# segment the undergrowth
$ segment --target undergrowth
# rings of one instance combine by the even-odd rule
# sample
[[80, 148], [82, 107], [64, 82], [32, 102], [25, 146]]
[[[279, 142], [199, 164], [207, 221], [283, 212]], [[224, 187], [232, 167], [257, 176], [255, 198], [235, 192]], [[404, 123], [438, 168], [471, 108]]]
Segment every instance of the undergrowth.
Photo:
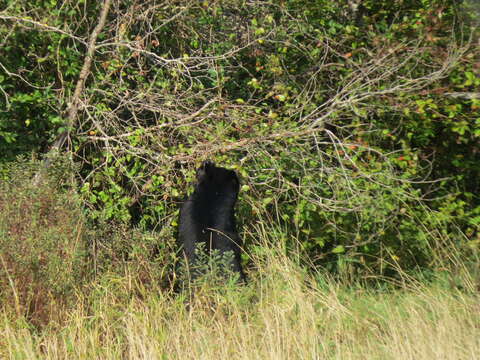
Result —
[[334, 278], [323, 269], [306, 266], [309, 261], [286, 251], [278, 237], [285, 236], [258, 224], [248, 228], [257, 236], [257, 244], [248, 255], [248, 283], [240, 285], [234, 280], [221, 282], [215, 271], [208, 273], [191, 288], [187, 285], [180, 291], [174, 291], [175, 251], [172, 231], [146, 232], [120, 224], [90, 222], [68, 177], [68, 166], [43, 178], [41, 184], [35, 181], [36, 165], [20, 161], [10, 172], [10, 180], [0, 185], [0, 283], [1, 289], [0, 358], [31, 359], [253, 359], [439, 359], [473, 359], [480, 350], [479, 279], [472, 257], [468, 262], [453, 246], [436, 255], [435, 259], [443, 257], [443, 268], [433, 266], [429, 275], [413, 276], [399, 269], [396, 278], [374, 276], [354, 279], [348, 272]]

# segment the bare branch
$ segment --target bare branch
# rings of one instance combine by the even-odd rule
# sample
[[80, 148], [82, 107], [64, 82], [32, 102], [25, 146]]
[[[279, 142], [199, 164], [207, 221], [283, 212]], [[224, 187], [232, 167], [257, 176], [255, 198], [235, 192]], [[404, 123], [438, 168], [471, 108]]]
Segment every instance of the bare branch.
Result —
[[478, 99], [480, 99], [480, 93], [472, 92], [453, 92], [451, 93], [446, 93], [443, 95], [448, 96], [454, 98], [459, 98], [467, 100]]
[[42, 31], [52, 32], [56, 32], [64, 35], [68, 37], [85, 45], [88, 43], [83, 39], [72, 34], [62, 29], [43, 23], [27, 18], [23, 18], [15, 16], [5, 15], [2, 13], [0, 13], [0, 20], [10, 21], [15, 23], [32, 25], [36, 28]]

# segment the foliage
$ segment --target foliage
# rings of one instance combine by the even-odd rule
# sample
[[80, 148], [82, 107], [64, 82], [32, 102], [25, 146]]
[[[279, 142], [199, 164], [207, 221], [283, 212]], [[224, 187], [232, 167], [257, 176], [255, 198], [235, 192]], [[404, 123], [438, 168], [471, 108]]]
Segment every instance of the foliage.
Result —
[[225, 283], [230, 283], [232, 287], [238, 286], [241, 282], [239, 273], [234, 271], [233, 266], [233, 261], [234, 255], [232, 251], [220, 252], [216, 249], [209, 252], [205, 250], [205, 244], [199, 243], [195, 250], [195, 262], [189, 263], [183, 258], [179, 259], [176, 271], [176, 282], [175, 286], [177, 289], [193, 293], [196, 289], [203, 287], [222, 289]]
[[[436, 268], [443, 263], [438, 254], [452, 241], [467, 251], [478, 252], [480, 219], [478, 145], [480, 122], [478, 115], [479, 61], [476, 9], [452, 0], [356, 1], [170, 1], [159, 6], [156, 1], [113, 1], [106, 24], [99, 34], [85, 88], [81, 95], [78, 118], [69, 130], [67, 150], [79, 167], [76, 180], [90, 219], [137, 225], [145, 229], [161, 230], [170, 240], [177, 225], [178, 203], [194, 176], [195, 165], [208, 158], [235, 169], [243, 176], [239, 215], [246, 240], [246, 253], [259, 250], [255, 230], [267, 229], [278, 235], [287, 254], [304, 253], [303, 262], [356, 276], [390, 275], [399, 269]], [[0, 12], [2, 43], [0, 50], [0, 98], [6, 111], [0, 113], [0, 164], [11, 160], [15, 154], [43, 153], [65, 127], [69, 103], [83, 64], [89, 37], [97, 23], [102, 3], [66, 0], [61, 4], [38, 1], [4, 1]]]
[[176, 259], [176, 250], [174, 246], [175, 242], [172, 235], [171, 229], [165, 229], [160, 233], [151, 232], [132, 229], [124, 224], [114, 223], [102, 223], [94, 226], [90, 225], [88, 240], [91, 250], [88, 257], [95, 281], [101, 283], [110, 283], [112, 278], [118, 278], [132, 273], [135, 279], [130, 290], [134, 292], [140, 292], [160, 286], [164, 289], [169, 289], [172, 284], [172, 276]]
[[[152, 288], [168, 289], [171, 282], [175, 252], [172, 248], [173, 240], [171, 232], [151, 233], [128, 228], [124, 224], [108, 223], [94, 225], [87, 219], [78, 194], [72, 185], [73, 170], [70, 162], [61, 157], [51, 158], [51, 165], [47, 170], [40, 162], [19, 160], [9, 166], [10, 180], [0, 183], [0, 281], [0, 302], [9, 315], [27, 319], [35, 326], [53, 325], [62, 322], [72, 305], [76, 303], [78, 293], [90, 294], [92, 300], [104, 295], [106, 290], [114, 291], [118, 285], [115, 280], [134, 273], [135, 280], [128, 285], [129, 296], [142, 293]], [[36, 181], [39, 171], [47, 171], [41, 182]]]
[[33, 185], [31, 180], [38, 168], [27, 162], [19, 162], [10, 169], [12, 180], [0, 183], [0, 267], [0, 300], [14, 309], [17, 316], [24, 316], [36, 325], [61, 319], [64, 310], [69, 306], [76, 289], [85, 275], [85, 259], [86, 243], [84, 237], [85, 220], [78, 199], [72, 190], [58, 191], [58, 187], [63, 185], [58, 175], [69, 169], [65, 165], [54, 168], [58, 171], [52, 171], [41, 185]]
[[[0, 71], [0, 143], [1, 162], [14, 160], [15, 156], [32, 152], [44, 152], [57, 133], [62, 130], [63, 109], [80, 71], [83, 52], [74, 39], [68, 36], [70, 26], [75, 29], [75, 39], [81, 42], [88, 34], [90, 26], [88, 18], [95, 16], [96, 8], [95, 3], [85, 3], [85, 1], [76, 1], [64, 2], [63, 6], [51, 1], [3, 1], [0, 5], [0, 35], [2, 39]], [[63, 26], [67, 28], [63, 31], [49, 31]]]

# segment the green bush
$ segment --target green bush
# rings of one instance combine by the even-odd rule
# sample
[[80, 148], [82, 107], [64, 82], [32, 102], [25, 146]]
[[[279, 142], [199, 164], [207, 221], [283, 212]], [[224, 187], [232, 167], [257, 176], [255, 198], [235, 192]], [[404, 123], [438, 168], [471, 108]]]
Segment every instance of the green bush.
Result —
[[[240, 172], [243, 186], [239, 203], [239, 217], [248, 253], [259, 249], [255, 233], [265, 228], [282, 239], [284, 250], [294, 258], [300, 249], [309, 265], [362, 276], [394, 274], [399, 266], [406, 270], [435, 269], [450, 244], [478, 253], [480, 200], [478, 153], [479, 124], [478, 115], [478, 26], [475, 6], [448, 0], [392, 1], [235, 1], [171, 2], [160, 8], [152, 1], [122, 2], [110, 8], [105, 26], [99, 32], [85, 86], [78, 101], [79, 111], [70, 128], [66, 149], [78, 166], [75, 178], [89, 218], [98, 223], [130, 223], [143, 229], [162, 229], [159, 248], [167, 250], [177, 226], [178, 203], [195, 176], [195, 165], [208, 158]], [[3, 27], [4, 45], [0, 50], [7, 72], [0, 74], [5, 110], [0, 117], [0, 164], [17, 153], [44, 152], [63, 129], [86, 52], [87, 41], [98, 21], [102, 3], [65, 2], [63, 6], [43, 2], [7, 1], [1, 20], [11, 26]], [[128, 245], [108, 244], [108, 259], [114, 259], [119, 246], [129, 254]]]

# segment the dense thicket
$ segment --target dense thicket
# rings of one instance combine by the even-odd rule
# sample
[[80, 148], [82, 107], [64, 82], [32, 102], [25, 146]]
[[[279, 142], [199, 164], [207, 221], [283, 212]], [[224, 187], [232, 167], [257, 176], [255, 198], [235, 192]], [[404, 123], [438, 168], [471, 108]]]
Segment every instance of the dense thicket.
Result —
[[[6, 164], [20, 154], [42, 157], [62, 132], [68, 136], [62, 149], [80, 166], [75, 178], [90, 218], [126, 222], [161, 230], [159, 245], [171, 242], [176, 228], [178, 201], [193, 178], [195, 165], [208, 158], [237, 169], [243, 178], [239, 212], [248, 253], [262, 250], [256, 244], [256, 234], [266, 231], [282, 241], [286, 252], [299, 249], [316, 265], [359, 274], [387, 273], [399, 265], [406, 269], [434, 267], [452, 242], [466, 251], [478, 252], [480, 215], [479, 187], [480, 77], [477, 23], [478, 9], [466, 2], [440, 0], [370, 1], [289, 0], [281, 1], [111, 1], [104, 26], [99, 30], [81, 96], [74, 96], [92, 34], [107, 3], [86, 0], [44, 1], [5, 0], [0, 3], [0, 162]], [[68, 118], [72, 103], [78, 104], [78, 113]]]

